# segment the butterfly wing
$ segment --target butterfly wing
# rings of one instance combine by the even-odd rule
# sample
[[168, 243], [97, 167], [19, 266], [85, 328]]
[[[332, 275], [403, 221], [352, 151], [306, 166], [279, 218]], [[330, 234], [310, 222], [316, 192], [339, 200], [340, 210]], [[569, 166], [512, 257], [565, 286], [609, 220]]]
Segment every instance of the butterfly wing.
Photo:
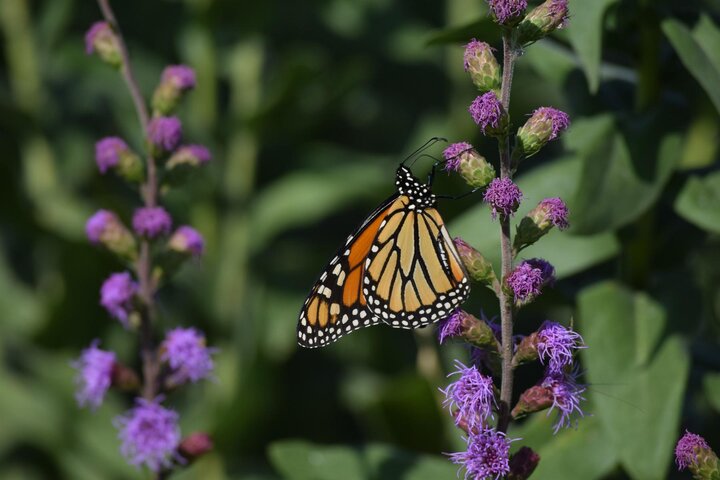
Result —
[[394, 195], [379, 206], [348, 239], [346, 243], [329, 263], [312, 289], [304, 304], [300, 313], [297, 331], [297, 337], [299, 345], [310, 348], [322, 347], [359, 328], [380, 323], [380, 319], [368, 310], [362, 288], [362, 280], [365, 275], [365, 262], [382, 223], [388, 216], [403, 206]]
[[448, 315], [469, 296], [469, 282], [454, 245], [437, 210], [430, 208], [419, 209], [405, 196], [401, 195], [398, 200], [402, 207], [389, 212], [379, 227], [379, 231], [368, 255], [363, 290], [370, 311], [386, 323], [396, 328], [418, 328], [437, 321]]

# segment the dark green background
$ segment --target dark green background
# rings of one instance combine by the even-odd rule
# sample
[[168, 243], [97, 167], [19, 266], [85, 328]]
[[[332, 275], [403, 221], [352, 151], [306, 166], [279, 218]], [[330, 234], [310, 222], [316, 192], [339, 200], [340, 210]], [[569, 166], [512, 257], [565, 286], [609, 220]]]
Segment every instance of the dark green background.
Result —
[[[300, 351], [294, 344], [298, 309], [322, 266], [364, 215], [391, 192], [396, 162], [433, 135], [474, 142], [491, 161], [496, 161], [495, 145], [481, 138], [465, 109], [476, 94], [462, 67], [462, 45], [474, 36], [498, 46], [498, 35], [481, 0], [183, 1], [114, 1], [143, 91], [149, 95], [166, 63], [186, 63], [196, 68], [199, 84], [181, 110], [187, 140], [207, 144], [215, 154], [212, 164], [163, 199], [178, 223], [193, 223], [207, 238], [207, 256], [184, 267], [173, 286], [160, 292], [162, 326], [197, 325], [217, 347], [217, 381], [188, 387], [166, 401], [182, 413], [182, 431], [207, 430], [214, 436], [217, 448], [177, 479], [454, 479], [455, 469], [440, 453], [462, 449], [459, 432], [437, 404], [437, 388], [446, 385], [453, 358], [467, 358], [462, 345], [437, 346], [430, 329], [416, 334], [379, 327], [359, 332], [324, 350]], [[516, 127], [537, 106], [550, 105], [569, 111], [574, 124], [568, 133], [521, 167], [519, 183], [526, 196], [520, 216], [545, 196], [562, 195], [572, 210], [570, 231], [554, 232], [523, 256], [543, 256], [556, 265], [561, 281], [538, 302], [521, 313], [516, 329], [529, 334], [544, 318], [575, 323], [589, 347], [580, 355], [590, 388], [580, 428], [551, 436], [551, 419], [539, 414], [510, 433], [542, 454], [537, 479], [660, 479], [672, 475], [672, 448], [685, 427], [703, 435], [720, 451], [720, 174], [717, 170], [720, 96], [720, 3], [716, 0], [572, 0], [570, 27], [528, 49], [518, 62], [511, 112]], [[102, 136], [117, 134], [139, 147], [140, 135], [130, 100], [117, 72], [84, 53], [83, 34], [100, 13], [92, 0], [0, 0], [0, 374], [0, 479], [122, 479], [143, 477], [121, 459], [112, 421], [132, 400], [112, 392], [96, 414], [75, 407], [71, 361], [95, 337], [136, 365], [136, 342], [97, 305], [100, 282], [122, 266], [110, 255], [88, 245], [82, 227], [96, 208], [115, 208], [126, 220], [138, 202], [136, 193], [113, 176], [100, 177], [93, 161], [93, 143]], [[497, 260], [498, 230], [476, 196], [440, 205], [451, 231]], [[491, 297], [477, 287], [467, 310], [495, 314]], [[439, 175], [435, 191], [453, 194], [467, 189], [455, 178]], [[518, 375], [518, 392], [537, 381], [540, 369], [524, 366]], [[424, 174], [429, 165], [417, 163], [415, 173]]]

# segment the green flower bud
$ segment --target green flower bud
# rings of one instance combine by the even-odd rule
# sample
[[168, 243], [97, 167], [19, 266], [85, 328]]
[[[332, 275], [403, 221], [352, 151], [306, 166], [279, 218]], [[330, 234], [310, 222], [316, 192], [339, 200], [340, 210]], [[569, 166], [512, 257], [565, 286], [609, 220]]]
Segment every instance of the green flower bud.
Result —
[[467, 142], [460, 142], [452, 144], [444, 150], [443, 155], [446, 161], [445, 168], [449, 171], [457, 171], [465, 180], [469, 185], [475, 188], [480, 188], [490, 183], [496, 177], [495, 168]]
[[463, 264], [470, 278], [487, 286], [494, 289], [498, 289], [499, 283], [492, 265], [483, 255], [458, 237], [454, 239], [454, 243]]
[[486, 92], [492, 90], [499, 93], [501, 86], [501, 71], [500, 66], [493, 53], [491, 48], [487, 43], [478, 41], [474, 39], [466, 45], [464, 55], [464, 67], [465, 71], [470, 73], [471, 78], [476, 87], [482, 92]]
[[567, 114], [551, 107], [539, 107], [521, 128], [517, 132], [515, 147], [513, 153], [513, 164], [517, 165], [521, 159], [529, 157], [537, 153], [548, 141], [556, 139], [560, 133], [569, 127], [569, 118]]
[[119, 152], [119, 161], [115, 171], [129, 182], [142, 182], [144, 179], [144, 172], [145, 172], [143, 163], [139, 156], [130, 150]]
[[172, 112], [177, 106], [184, 93], [194, 88], [196, 83], [196, 78], [193, 69], [184, 65], [172, 65], [165, 68], [162, 75], [161, 81], [154, 93], [152, 99], [152, 104], [154, 111], [154, 116], [165, 116]]
[[87, 54], [97, 53], [100, 58], [107, 63], [117, 68], [122, 67], [122, 57], [120, 52], [119, 39], [108, 22], [100, 21], [93, 24], [87, 32], [85, 36], [85, 45]]
[[102, 245], [114, 253], [128, 260], [133, 260], [137, 258], [137, 247], [135, 239], [131, 232], [126, 228], [117, 216], [113, 212], [105, 210], [100, 210], [89, 218], [86, 224], [86, 234], [91, 243]]
[[563, 27], [568, 17], [568, 7], [567, 0], [547, 0], [531, 11], [522, 21], [517, 27], [518, 37], [518, 43], [521, 45], [527, 45], [536, 41], [546, 36], [555, 30]]
[[517, 228], [513, 246], [516, 254], [521, 250], [533, 244], [550, 231], [553, 227], [557, 227], [561, 230], [568, 228], [568, 210], [564, 202], [559, 197], [551, 197], [543, 200], [523, 218]]

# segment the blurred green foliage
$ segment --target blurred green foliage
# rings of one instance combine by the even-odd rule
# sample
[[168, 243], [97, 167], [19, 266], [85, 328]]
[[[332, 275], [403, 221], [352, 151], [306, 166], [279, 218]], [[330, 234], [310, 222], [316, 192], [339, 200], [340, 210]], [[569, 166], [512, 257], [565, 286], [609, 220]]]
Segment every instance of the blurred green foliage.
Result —
[[[133, 1], [114, 4], [144, 92], [151, 92], [165, 64], [183, 62], [196, 68], [199, 84], [182, 111], [187, 138], [210, 145], [215, 157], [211, 166], [163, 199], [179, 223], [193, 223], [208, 239], [207, 257], [183, 269], [174, 285], [161, 293], [162, 326], [197, 324], [219, 348], [217, 381], [191, 387], [167, 400], [182, 412], [182, 431], [207, 430], [216, 438], [216, 450], [176, 477], [180, 479], [455, 478], [455, 468], [438, 454], [462, 448], [458, 431], [436, 401], [452, 359], [468, 355], [457, 344], [438, 347], [428, 334], [370, 328], [321, 351], [299, 351], [294, 340], [297, 312], [319, 269], [365, 214], [390, 193], [397, 160], [433, 135], [474, 142], [489, 159], [496, 159], [493, 142], [480, 138], [465, 109], [475, 94], [462, 69], [462, 44], [472, 37], [498, 42], [483, 1], [340, 0], [247, 2], [224, 0]], [[580, 355], [590, 383], [586, 412], [577, 429], [551, 435], [549, 418], [537, 414], [510, 433], [542, 454], [537, 479], [655, 479], [672, 477], [672, 447], [684, 427], [701, 434], [720, 450], [720, 183], [717, 171], [720, 97], [720, 3], [716, 0], [570, 0], [572, 17], [568, 28], [529, 48], [518, 63], [511, 112], [517, 126], [534, 107], [550, 105], [570, 111], [574, 125], [565, 137], [523, 166], [519, 180], [529, 209], [544, 196], [563, 196], [571, 207], [573, 227], [566, 233], [554, 232], [523, 255], [542, 256], [556, 264], [561, 279], [553, 290], [521, 315], [517, 330], [530, 333], [544, 318], [575, 320], [589, 347]], [[110, 255], [90, 247], [84, 239], [84, 221], [97, 207], [117, 209], [126, 220], [138, 197], [117, 179], [98, 176], [93, 160], [93, 141], [117, 133], [138, 146], [140, 137], [132, 107], [119, 75], [83, 52], [83, 31], [100, 16], [94, 2], [75, 0], [0, 0], [0, 152], [0, 479], [125, 479], [142, 477], [119, 456], [112, 421], [132, 400], [113, 393], [96, 414], [75, 408], [71, 359], [95, 337], [135, 365], [136, 343], [98, 305], [99, 284], [108, 273], [122, 268]], [[497, 262], [498, 229], [476, 196], [440, 205], [453, 235], [461, 235]], [[494, 314], [495, 305], [488, 293], [476, 291], [466, 308]], [[526, 366], [518, 372], [518, 393], [535, 382], [540, 372]], [[441, 175], [436, 191], [463, 192], [459, 180]]]

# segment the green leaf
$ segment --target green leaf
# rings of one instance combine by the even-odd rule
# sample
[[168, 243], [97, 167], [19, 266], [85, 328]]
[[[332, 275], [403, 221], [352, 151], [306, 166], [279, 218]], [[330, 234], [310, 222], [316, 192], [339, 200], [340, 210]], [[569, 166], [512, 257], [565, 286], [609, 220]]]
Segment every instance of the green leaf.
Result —
[[334, 480], [339, 478], [350, 480], [362, 480], [371, 478], [377, 480], [451, 480], [456, 478], [457, 468], [448, 460], [439, 456], [419, 455], [404, 451], [391, 446], [376, 444], [355, 447], [318, 445], [298, 440], [289, 440], [273, 443], [269, 448], [269, 455], [271, 462], [284, 479], [293, 480]]
[[666, 135], [658, 139], [657, 130], [647, 127], [653, 123], [646, 123], [641, 131], [618, 127], [610, 116], [599, 116], [585, 120], [580, 120], [572, 131], [568, 132], [567, 145], [577, 150], [583, 161], [582, 172], [573, 207], [571, 219], [576, 233], [589, 234], [616, 229], [635, 220], [655, 203], [668, 180], [680, 155], [681, 144], [679, 135], [674, 134]]
[[602, 45], [602, 38], [604, 17], [607, 9], [618, 0], [596, 0], [592, 1], [578, 0], [570, 0], [569, 9], [572, 14], [567, 31], [570, 42], [577, 53], [584, 70], [591, 92], [595, 93], [599, 86], [599, 79]]
[[707, 397], [710, 403], [716, 411], [720, 412], [720, 373], [709, 373], [704, 376], [703, 381], [704, 390]]
[[720, 83], [720, 55], [717, 48], [720, 32], [709, 18], [704, 15], [693, 33], [681, 22], [672, 18], [665, 20], [662, 24], [662, 29], [670, 41], [684, 65], [705, 90], [717, 110], [720, 111], [720, 91], [717, 87]]
[[[556, 435], [551, 434], [554, 415], [549, 416], [541, 413], [534, 416], [521, 427], [510, 432], [510, 438], [522, 438], [522, 444], [533, 448], [541, 457], [540, 463], [531, 478], [535, 480], [573, 480], [577, 479], [590, 480], [604, 478], [618, 463], [618, 456], [600, 424], [599, 419], [595, 416], [587, 416], [579, 420], [578, 429], [564, 429]], [[594, 410], [592, 406], [583, 403], [582, 407], [584, 411], [592, 414]], [[582, 461], [568, 461], [568, 459], [582, 459]]]
[[581, 351], [590, 386], [589, 396], [596, 409], [595, 413], [627, 472], [636, 480], [664, 478], [671, 462], [689, 367], [689, 358], [680, 338], [674, 335], [663, 339], [661, 335], [666, 323], [665, 313], [662, 307], [644, 294], [636, 294], [613, 282], [607, 282], [587, 288], [579, 295], [579, 324], [588, 348]]
[[[574, 274], [613, 257], [620, 250], [615, 236], [609, 233], [586, 236], [573, 235], [574, 229], [565, 232], [554, 231], [529, 248], [523, 251], [523, 257], [541, 256], [554, 264], [559, 278]], [[519, 177], [518, 184], [523, 192], [525, 199], [516, 216], [517, 221], [545, 197], [558, 196], [566, 200], [571, 199], [576, 188], [581, 169], [580, 159], [567, 157], [541, 166]], [[499, 227], [497, 222], [492, 220], [486, 206], [480, 203], [450, 223], [449, 230], [452, 235], [461, 236], [480, 251], [498, 267], [499, 263]]]
[[689, 178], [678, 195], [674, 205], [675, 211], [687, 221], [703, 229], [716, 233], [720, 233], [720, 172], [714, 172], [703, 177], [693, 176]]

